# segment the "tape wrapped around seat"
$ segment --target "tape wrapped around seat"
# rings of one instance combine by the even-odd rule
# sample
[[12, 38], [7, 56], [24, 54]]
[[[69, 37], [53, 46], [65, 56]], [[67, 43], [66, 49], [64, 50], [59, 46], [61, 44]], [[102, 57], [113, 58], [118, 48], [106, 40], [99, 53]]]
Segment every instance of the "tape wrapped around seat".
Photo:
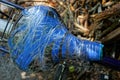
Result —
[[41, 6], [37, 6], [31, 7], [22, 11], [22, 14], [23, 16], [18, 23], [17, 22], [16, 28], [11, 34], [10, 39], [9, 37], [8, 43], [10, 47], [11, 51], [11, 56], [15, 62], [21, 69], [26, 70], [28, 69], [30, 64], [35, 60], [39, 60], [38, 61], [43, 68], [46, 63], [46, 58], [50, 56], [48, 56], [49, 54], [52, 58], [53, 63], [59, 62], [62, 59], [68, 58], [72, 59], [72, 57], [76, 56], [76, 58], [84, 59], [88, 60], [95, 61], [101, 60], [102, 55], [102, 51], [103, 45], [99, 43], [90, 41], [84, 40], [79, 39], [69, 32], [67, 28], [63, 23], [59, 15], [56, 11], [56, 10], [50, 7], [39, 5]]

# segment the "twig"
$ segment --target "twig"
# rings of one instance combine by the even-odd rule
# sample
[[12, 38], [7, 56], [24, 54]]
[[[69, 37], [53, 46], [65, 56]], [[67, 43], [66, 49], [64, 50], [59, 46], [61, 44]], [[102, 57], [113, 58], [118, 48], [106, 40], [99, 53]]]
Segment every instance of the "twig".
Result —
[[102, 12], [97, 14], [94, 18], [94, 22], [98, 22], [102, 20], [116, 15], [120, 14], [120, 3], [117, 4], [113, 6], [113, 7]]
[[82, 26], [75, 22], [74, 23], [75, 27], [79, 28], [80, 32], [85, 33], [85, 34], [89, 32], [90, 31], [86, 28]]
[[103, 42], [109, 41], [110, 40], [118, 36], [119, 34], [120, 36], [120, 27], [116, 29], [110, 33], [102, 39], [100, 40]]
[[120, 23], [117, 21], [112, 24], [112, 25], [102, 32], [101, 37], [103, 36], [112, 30], [116, 27], [118, 27], [116, 26]]

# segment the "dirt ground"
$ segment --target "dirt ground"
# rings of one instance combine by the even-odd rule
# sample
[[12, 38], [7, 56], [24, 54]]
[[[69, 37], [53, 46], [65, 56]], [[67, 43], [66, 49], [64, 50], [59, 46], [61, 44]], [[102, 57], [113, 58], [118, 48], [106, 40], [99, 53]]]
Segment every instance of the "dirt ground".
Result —
[[[0, 80], [56, 80], [54, 79], [53, 78], [54, 74], [57, 74], [54, 68], [50, 71], [52, 72], [47, 71], [49, 72], [27, 72], [26, 70], [26, 72], [19, 69], [13, 62], [9, 57], [8, 55], [4, 54], [3, 55], [1, 51], [0, 56]], [[91, 72], [88, 72], [83, 75], [82, 73], [84, 72], [82, 71], [81, 70], [81, 74], [72, 73], [68, 72], [66, 73], [68, 78], [65, 80], [120, 80], [120, 71], [112, 70], [111, 68], [105, 67], [101, 65], [97, 64], [94, 64], [94, 66], [98, 67], [102, 67], [100, 71], [100, 68], [93, 69]], [[82, 75], [81, 78], [80, 79], [76, 79], [78, 75]], [[102, 75], [99, 74], [103, 73], [102, 74]]]

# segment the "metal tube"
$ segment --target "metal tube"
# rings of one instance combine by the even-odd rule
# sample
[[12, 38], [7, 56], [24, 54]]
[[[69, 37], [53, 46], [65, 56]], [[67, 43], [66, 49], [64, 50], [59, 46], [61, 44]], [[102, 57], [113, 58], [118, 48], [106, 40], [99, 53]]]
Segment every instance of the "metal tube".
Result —
[[0, 10], [0, 14], [1, 14], [7, 17], [7, 18], [11, 17], [5, 13], [1, 11]]
[[0, 2], [12, 7], [16, 8], [17, 9], [24, 10], [24, 7], [17, 5], [13, 3], [6, 0], [0, 0]]
[[2, 51], [6, 53], [9, 53], [9, 51], [1, 47], [0, 46], [0, 51]]
[[115, 69], [120, 71], [120, 60], [118, 60], [108, 57], [104, 57], [100, 63], [107, 66]]
[[6, 25], [3, 33], [1, 39], [4, 37], [6, 31], [10, 21], [11, 17], [13, 14], [13, 10], [11, 10], [10, 15], [10, 17], [9, 17]]

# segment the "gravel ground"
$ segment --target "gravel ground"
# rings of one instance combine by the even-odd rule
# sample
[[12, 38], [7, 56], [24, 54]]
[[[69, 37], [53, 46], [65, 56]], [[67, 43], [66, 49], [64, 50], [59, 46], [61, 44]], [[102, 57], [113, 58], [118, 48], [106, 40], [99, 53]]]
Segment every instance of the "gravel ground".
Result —
[[25, 72], [19, 69], [12, 61], [9, 57], [7, 54], [7, 56], [5, 55], [3, 56], [1, 52], [0, 54], [0, 80], [43, 80], [42, 76], [41, 78], [41, 73], [35, 73]]
[[13, 63], [10, 59], [5, 56], [4, 57], [0, 57], [0, 80], [21, 80], [21, 73], [20, 75], [21, 72], [22, 71], [18, 69]]

